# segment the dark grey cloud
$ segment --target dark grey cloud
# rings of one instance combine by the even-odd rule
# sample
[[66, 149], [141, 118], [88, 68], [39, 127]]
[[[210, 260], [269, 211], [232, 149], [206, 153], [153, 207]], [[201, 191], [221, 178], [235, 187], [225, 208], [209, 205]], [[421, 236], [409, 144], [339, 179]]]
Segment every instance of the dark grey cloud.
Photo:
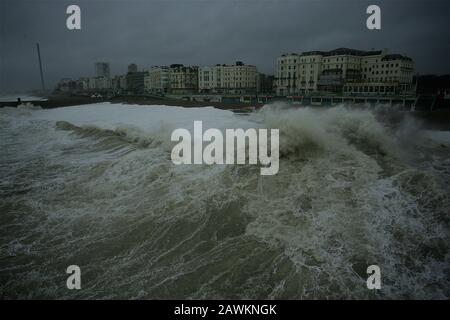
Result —
[[[426, 1], [408, 0], [375, 1], [337, 0], [247, 0], [233, 1], [229, 0], [115, 1], [48, 1], [3, 0], [0, 4], [0, 91], [39, 89], [39, 74], [35, 46], [36, 42], [40, 42], [47, 86], [52, 87], [60, 78], [67, 77], [93, 76], [95, 61], [110, 61], [113, 75], [124, 73], [128, 64], [134, 61], [142, 70], [154, 65], [177, 63], [204, 65], [223, 63], [232, 63], [237, 60], [256, 65], [261, 72], [274, 74], [275, 58], [286, 52], [297, 52], [313, 50], [328, 50], [340, 47], [349, 47], [361, 49], [387, 48], [392, 52], [405, 54], [415, 59], [417, 71], [421, 73], [450, 73], [450, 43], [448, 33], [450, 29], [450, 2], [446, 0], [430, 0]], [[365, 11], [369, 4], [378, 4], [382, 10], [382, 31], [368, 31], [365, 26], [366, 16]], [[66, 29], [66, 7], [71, 4], [79, 4], [82, 12], [82, 31], [70, 31]]]

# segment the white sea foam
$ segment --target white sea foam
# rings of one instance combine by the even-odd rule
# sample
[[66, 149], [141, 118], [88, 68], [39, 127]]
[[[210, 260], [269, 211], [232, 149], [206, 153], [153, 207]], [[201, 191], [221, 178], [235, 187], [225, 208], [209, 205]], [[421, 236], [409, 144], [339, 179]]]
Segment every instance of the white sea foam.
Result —
[[442, 131], [430, 130], [425, 130], [427, 131], [424, 131], [425, 136], [426, 136], [430, 139], [436, 142], [444, 144], [448, 146], [450, 146], [450, 131]]
[[19, 98], [20, 98], [22, 102], [39, 101], [45, 101], [48, 99], [43, 97], [30, 95], [24, 94], [19, 94], [15, 95], [0, 95], [0, 102], [16, 102], [18, 97]]

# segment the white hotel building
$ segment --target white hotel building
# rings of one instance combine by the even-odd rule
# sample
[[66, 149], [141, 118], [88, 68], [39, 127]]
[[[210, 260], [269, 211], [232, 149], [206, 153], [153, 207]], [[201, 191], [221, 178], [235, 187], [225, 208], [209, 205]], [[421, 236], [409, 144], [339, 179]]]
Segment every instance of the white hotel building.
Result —
[[300, 54], [292, 53], [283, 55], [277, 59], [277, 69], [275, 83], [276, 95], [293, 95], [319, 91], [326, 92], [341, 93], [351, 95], [389, 95], [408, 94], [414, 91], [413, 81], [414, 71], [414, 63], [411, 58], [397, 54], [388, 54], [387, 50], [377, 51], [364, 51], [344, 48], [340, 48], [329, 52], [319, 51], [305, 52]]
[[180, 95], [181, 94], [185, 95], [190, 94], [194, 94], [198, 92], [198, 66], [185, 66], [181, 64], [173, 64], [169, 67], [168, 80], [168, 89], [169, 93], [176, 95]]
[[207, 67], [200, 67], [198, 71], [199, 87], [199, 93], [213, 93], [236, 94], [252, 94], [256, 92], [257, 86], [257, 78], [258, 74], [256, 66], [246, 65], [243, 63], [238, 61], [235, 65], [219, 65]]
[[165, 66], [156, 66], [151, 68], [147, 75], [144, 78], [144, 88], [146, 93], [155, 94], [163, 94], [167, 93], [169, 84], [169, 67]]

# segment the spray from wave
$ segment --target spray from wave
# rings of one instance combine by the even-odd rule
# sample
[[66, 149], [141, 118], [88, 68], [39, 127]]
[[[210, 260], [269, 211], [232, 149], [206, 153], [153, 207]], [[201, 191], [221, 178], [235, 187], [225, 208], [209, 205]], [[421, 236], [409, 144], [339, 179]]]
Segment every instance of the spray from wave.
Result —
[[[421, 137], [417, 126], [407, 119], [395, 127], [388, 126], [369, 110], [353, 110], [343, 106], [321, 110], [308, 108], [294, 109], [272, 105], [245, 117], [211, 108], [191, 109], [98, 104], [94, 105], [50, 110], [0, 109], [1, 138], [0, 231], [1, 244], [0, 267], [0, 293], [3, 298], [269, 298], [285, 299], [344, 298], [448, 298], [450, 294], [449, 217], [450, 147]], [[175, 166], [170, 160], [170, 131], [179, 127], [191, 128], [194, 120], [202, 120], [206, 126], [220, 128], [259, 127], [280, 129], [280, 172], [274, 176], [260, 176], [258, 167], [250, 165], [208, 165]], [[67, 290], [65, 269], [72, 264], [80, 265], [82, 272], [82, 289], [75, 292]], [[382, 289], [373, 291], [366, 288], [366, 267], [373, 264], [379, 265], [382, 273]]]

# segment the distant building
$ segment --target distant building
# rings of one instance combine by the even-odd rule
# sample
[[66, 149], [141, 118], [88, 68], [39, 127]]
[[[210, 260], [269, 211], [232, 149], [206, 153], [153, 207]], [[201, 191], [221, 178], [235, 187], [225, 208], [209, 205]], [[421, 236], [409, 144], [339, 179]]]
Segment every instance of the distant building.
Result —
[[127, 93], [132, 94], [144, 94], [144, 82], [145, 76], [149, 73], [147, 72], [142, 71], [140, 72], [131, 72], [127, 73], [126, 78], [126, 88]]
[[323, 92], [342, 93], [350, 95], [385, 95], [408, 94], [414, 91], [413, 81], [414, 69], [414, 63], [411, 58], [397, 54], [388, 54], [387, 50], [373, 51], [366, 51], [343, 48], [330, 51], [315, 51], [298, 54], [285, 54], [277, 59], [277, 70], [275, 82], [276, 95], [292, 95], [318, 91]]
[[111, 79], [108, 77], [96, 77], [94, 81], [95, 81], [95, 89], [100, 90], [106, 90], [111, 88]]
[[257, 82], [257, 70], [255, 66], [250, 65], [246, 65], [238, 60], [235, 65], [228, 65], [221, 67], [223, 68], [221, 81], [222, 83], [222, 87], [225, 93], [234, 94], [252, 94], [256, 92]]
[[69, 94], [77, 90], [77, 82], [73, 80], [70, 78], [62, 78], [58, 83], [54, 91], [57, 93], [62, 94]]
[[114, 92], [117, 93], [121, 93], [125, 92], [127, 88], [126, 83], [126, 75], [116, 75], [111, 81], [111, 86]]
[[99, 62], [95, 63], [95, 76], [98, 77], [102, 77], [109, 78], [110, 76], [110, 68], [109, 63], [103, 62]]
[[137, 65], [133, 63], [128, 66], [128, 72], [125, 77], [126, 88], [126, 92], [129, 94], [144, 94], [145, 90], [144, 89], [144, 79], [145, 77], [148, 73], [144, 71], [138, 72], [137, 69]]
[[274, 78], [276, 78], [272, 75], [268, 75], [260, 73], [258, 73], [257, 82], [257, 93], [262, 94], [269, 94], [269, 95], [273, 94], [273, 88]]
[[169, 85], [169, 67], [165, 66], [156, 66], [151, 68], [151, 69], [145, 77], [144, 80], [144, 88], [146, 93], [153, 94], [163, 94], [167, 93]]
[[97, 89], [97, 84], [96, 77], [92, 77], [88, 78], [88, 87], [90, 91], [93, 91]]
[[77, 86], [80, 92], [81, 91], [88, 91], [89, 89], [89, 79], [91, 78], [86, 77], [82, 77], [77, 80]]
[[299, 60], [300, 55], [295, 53], [291, 53], [289, 54], [284, 54], [277, 59], [276, 66], [276, 81], [275, 86], [276, 90], [276, 94], [282, 96], [296, 93], [299, 89], [297, 87], [298, 66], [300, 58]]
[[111, 79], [104, 77], [82, 77], [77, 80], [73, 80], [69, 78], [65, 78], [60, 80], [55, 88], [55, 92], [59, 93], [68, 94], [77, 94], [85, 92], [94, 91], [108, 91], [111, 87]]
[[234, 65], [219, 65], [199, 68], [198, 74], [199, 80], [199, 92], [204, 93], [240, 94], [252, 94], [256, 93], [257, 87], [257, 70], [255, 66], [247, 65], [239, 61]]
[[198, 85], [200, 93], [220, 93], [222, 85], [221, 84], [221, 79], [222, 69], [220, 65], [215, 66], [207, 67], [199, 67], [198, 72]]
[[138, 70], [137, 65], [133, 63], [131, 64], [129, 64], [128, 67], [128, 73], [130, 73], [137, 72]]
[[184, 66], [181, 64], [172, 64], [169, 69], [169, 82], [168, 89], [171, 94], [194, 94], [198, 92], [198, 66]]

